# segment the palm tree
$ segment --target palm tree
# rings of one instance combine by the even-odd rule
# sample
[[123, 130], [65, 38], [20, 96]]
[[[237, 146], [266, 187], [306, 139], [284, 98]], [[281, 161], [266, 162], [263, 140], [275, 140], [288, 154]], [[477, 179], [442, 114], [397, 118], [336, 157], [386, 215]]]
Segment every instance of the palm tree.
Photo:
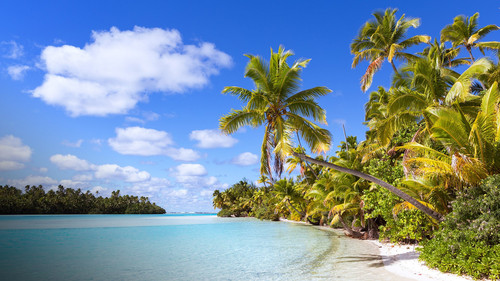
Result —
[[454, 47], [462, 46], [466, 49], [470, 56], [471, 61], [474, 63], [475, 59], [472, 53], [472, 48], [477, 47], [484, 55], [484, 49], [500, 50], [500, 42], [493, 41], [491, 42], [476, 42], [492, 31], [500, 29], [500, 27], [493, 25], [488, 25], [482, 28], [478, 28], [477, 20], [479, 16], [479, 13], [475, 13], [471, 18], [460, 15], [455, 17], [453, 24], [447, 25], [441, 32], [441, 42], [451, 42]]
[[466, 114], [458, 104], [453, 108], [441, 107], [431, 108], [426, 111], [427, 118], [431, 123], [431, 137], [441, 143], [447, 150], [448, 154], [443, 153], [426, 146], [416, 143], [409, 143], [401, 148], [409, 148], [418, 153], [415, 157], [408, 160], [411, 164], [416, 165], [420, 176], [428, 178], [439, 178], [444, 185], [459, 187], [477, 185], [483, 179], [489, 175], [500, 173], [500, 126], [500, 95], [497, 82], [494, 82], [481, 99], [479, 110], [474, 116]]
[[[229, 93], [236, 96], [247, 104], [240, 110], [235, 110], [219, 119], [221, 131], [227, 134], [232, 134], [245, 125], [254, 127], [265, 126], [265, 131], [261, 151], [261, 166], [260, 171], [262, 175], [268, 175], [272, 182], [276, 181], [272, 175], [272, 165], [278, 179], [283, 171], [283, 163], [286, 157], [291, 154], [293, 147], [293, 133], [298, 132], [315, 153], [328, 150], [330, 145], [331, 135], [329, 131], [320, 127], [308, 118], [320, 123], [326, 124], [326, 111], [318, 105], [315, 99], [332, 91], [325, 87], [316, 87], [296, 92], [300, 85], [300, 73], [310, 60], [298, 60], [290, 66], [287, 62], [288, 58], [294, 54], [290, 51], [285, 51], [281, 45], [276, 54], [271, 48], [271, 56], [269, 65], [260, 56], [246, 55], [250, 60], [247, 65], [245, 75], [253, 80], [256, 89], [250, 90], [233, 86], [224, 88], [223, 93]], [[274, 164], [271, 163], [274, 157]]]
[[299, 214], [302, 218], [306, 217], [306, 213], [302, 210], [297, 209], [301, 204], [304, 199], [298, 191], [295, 186], [293, 180], [283, 179], [275, 183], [273, 192], [278, 199], [284, 204], [289, 210], [291, 214], [291, 209], [292, 209]]
[[221, 192], [219, 190], [215, 190], [213, 193], [213, 205], [214, 209], [218, 208], [221, 209], [224, 204], [223, 196]]
[[419, 19], [405, 19], [404, 15], [397, 20], [395, 14], [398, 9], [387, 8], [384, 13], [380, 12], [373, 13], [374, 18], [363, 25], [358, 35], [353, 41], [351, 45], [351, 53], [355, 55], [352, 65], [354, 69], [361, 61], [366, 60], [371, 62], [361, 80], [361, 88], [364, 93], [370, 87], [374, 73], [379, 69], [386, 58], [391, 64], [395, 73], [399, 74], [394, 63], [394, 59], [399, 59], [408, 61], [416, 57], [411, 54], [403, 52], [405, 49], [423, 42], [428, 43], [431, 37], [424, 35], [418, 35], [405, 39], [406, 33], [410, 27], [417, 28], [420, 24]]

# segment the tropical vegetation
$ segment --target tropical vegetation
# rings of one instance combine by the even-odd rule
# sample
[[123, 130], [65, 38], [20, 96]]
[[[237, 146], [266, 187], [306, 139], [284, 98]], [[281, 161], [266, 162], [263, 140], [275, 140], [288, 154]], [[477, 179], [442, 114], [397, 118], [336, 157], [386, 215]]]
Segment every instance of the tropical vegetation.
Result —
[[0, 187], [0, 214], [164, 214], [165, 210], [154, 203], [151, 203], [147, 197], [141, 197], [126, 195], [120, 195], [120, 190], [113, 191], [110, 197], [98, 197], [89, 191], [83, 192], [79, 189], [66, 188], [61, 185], [58, 186], [57, 190], [50, 190], [46, 192], [42, 186], [26, 186], [23, 192], [15, 187], [6, 185]]
[[[452, 23], [444, 27], [434, 40], [428, 35], [409, 35], [413, 28], [418, 28], [421, 20], [397, 15], [397, 8], [373, 13], [373, 18], [363, 25], [351, 45], [354, 68], [367, 60], [368, 66], [361, 79], [361, 90], [368, 91], [375, 75], [385, 60], [391, 64], [393, 71], [390, 88], [380, 86], [370, 94], [365, 107], [365, 119], [368, 129], [364, 141], [358, 142], [356, 137], [346, 135], [335, 153], [328, 155], [331, 138], [330, 133], [319, 125], [326, 125], [326, 114], [315, 99], [330, 92], [326, 87], [318, 87], [300, 91], [299, 76], [309, 60], [300, 60], [290, 65], [286, 62], [293, 54], [282, 47], [275, 54], [272, 49], [269, 64], [259, 56], [247, 55], [249, 59], [245, 75], [254, 81], [255, 88], [251, 90], [229, 86], [222, 91], [233, 94], [246, 103], [241, 110], [236, 110], [220, 118], [220, 129], [229, 135], [245, 125], [265, 127], [261, 153], [261, 185], [257, 186], [244, 180], [225, 190], [214, 192], [214, 207], [221, 209], [220, 216], [247, 216], [275, 220], [280, 217], [343, 228], [347, 235], [360, 238], [382, 238], [393, 242], [421, 243], [421, 258], [430, 266], [444, 271], [470, 275], [476, 278], [500, 279], [500, 243], [498, 231], [500, 227], [500, 127], [499, 55], [500, 42], [483, 40], [488, 34], [500, 28], [493, 24], [482, 27], [478, 23], [479, 14], [455, 17]], [[289, 176], [281, 175], [286, 163]], [[295, 169], [301, 170], [291, 177]]]

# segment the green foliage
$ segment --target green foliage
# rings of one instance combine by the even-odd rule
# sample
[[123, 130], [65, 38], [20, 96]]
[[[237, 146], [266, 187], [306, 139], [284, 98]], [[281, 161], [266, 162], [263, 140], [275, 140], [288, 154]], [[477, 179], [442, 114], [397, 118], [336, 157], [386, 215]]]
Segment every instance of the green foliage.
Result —
[[65, 188], [60, 185], [56, 191], [52, 190], [46, 192], [41, 185], [37, 186], [26, 186], [24, 193], [16, 187], [6, 186], [0, 186], [0, 214], [162, 214], [166, 211], [154, 203], [150, 203], [147, 197], [128, 196], [130, 195], [119, 196], [119, 191], [113, 191], [111, 196], [107, 198], [101, 197], [96, 197], [89, 191], [84, 193], [79, 189]]
[[470, 275], [476, 278], [483, 278], [500, 279], [500, 173], [486, 178], [480, 186], [467, 189], [461, 192], [453, 204], [453, 211], [447, 215], [440, 228], [432, 239], [424, 242], [420, 258], [430, 266], [435, 267], [442, 271]]
[[[366, 218], [372, 218], [379, 222], [380, 238], [384, 239], [388, 239], [392, 242], [409, 242], [420, 241], [431, 234], [433, 227], [431, 222], [427, 216], [421, 211], [414, 209], [404, 209], [395, 214], [394, 207], [398, 204], [403, 203], [403, 200], [398, 197], [387, 190], [373, 185], [370, 190], [365, 191], [363, 196], [364, 204], [364, 208], [366, 211]], [[371, 159], [366, 169], [367, 173], [395, 185], [399, 185], [404, 177], [402, 166], [397, 161], [391, 160], [387, 155], [380, 159]]]
[[254, 204], [253, 194], [258, 190], [253, 183], [249, 183], [245, 178], [224, 191], [220, 192], [219, 190], [214, 191], [214, 198], [213, 200], [215, 209], [218, 207], [222, 209], [217, 215], [221, 217], [227, 217], [231, 216], [240, 217], [244, 217], [248, 216], [252, 209], [252, 205]]

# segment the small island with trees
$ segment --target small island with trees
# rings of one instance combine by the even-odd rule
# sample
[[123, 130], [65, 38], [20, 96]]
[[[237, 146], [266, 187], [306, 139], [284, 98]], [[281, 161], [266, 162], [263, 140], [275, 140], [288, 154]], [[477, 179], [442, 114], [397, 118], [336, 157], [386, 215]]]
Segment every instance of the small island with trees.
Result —
[[[396, 17], [397, 8], [373, 13], [373, 18], [364, 24], [352, 42], [353, 68], [367, 60], [368, 66], [360, 81], [363, 93], [370, 88], [374, 75], [387, 60], [393, 68], [391, 88], [379, 87], [371, 93], [365, 107], [366, 140], [358, 142], [356, 137], [345, 135], [335, 156], [324, 155], [331, 145], [331, 134], [317, 124], [326, 124], [326, 113], [316, 100], [332, 91], [323, 86], [300, 90], [300, 74], [309, 61], [302, 59], [289, 64], [292, 52], [280, 47], [277, 53], [272, 51], [269, 62], [258, 56], [250, 55], [244, 76], [254, 81], [254, 90], [231, 86], [222, 91], [231, 94], [245, 103], [243, 107], [220, 118], [220, 129], [230, 135], [245, 126], [265, 127], [261, 149], [260, 188], [244, 179], [223, 191], [215, 190], [213, 194], [213, 206], [220, 209], [219, 216], [251, 216], [262, 219], [277, 220], [281, 217], [313, 224], [343, 228], [348, 235], [358, 238], [379, 238], [396, 243], [419, 243], [420, 258], [429, 266], [444, 271], [480, 278], [500, 279], [500, 92], [498, 86], [500, 82], [500, 41], [482, 41], [486, 35], [499, 29], [497, 25], [478, 26], [478, 13], [471, 16], [458, 16], [440, 31], [440, 38], [432, 40], [428, 35], [408, 36], [409, 29], [419, 27], [419, 18]], [[300, 174], [294, 178], [281, 176], [286, 168], [290, 173], [300, 166]], [[303, 143], [320, 156], [309, 157]], [[412, 53], [407, 51], [423, 44], [424, 48]]]
[[164, 214], [165, 210], [154, 203], [151, 203], [147, 197], [141, 197], [126, 195], [121, 195], [119, 190], [112, 192], [110, 197], [95, 196], [91, 191], [83, 192], [79, 189], [66, 188], [60, 185], [58, 186], [57, 190], [49, 190], [47, 193], [42, 186], [26, 186], [24, 192], [12, 186], [0, 186], [0, 214], [4, 215], [9, 214]]

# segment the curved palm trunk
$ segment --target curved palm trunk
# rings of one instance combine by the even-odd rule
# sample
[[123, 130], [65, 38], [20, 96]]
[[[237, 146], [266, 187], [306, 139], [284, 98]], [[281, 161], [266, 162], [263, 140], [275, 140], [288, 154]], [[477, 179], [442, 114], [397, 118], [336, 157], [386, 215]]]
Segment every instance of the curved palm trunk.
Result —
[[359, 232], [355, 231], [345, 223], [341, 214], [336, 214], [339, 216], [339, 220], [343, 226], [345, 230], [349, 233], [349, 235], [355, 238], [359, 238], [363, 236], [364, 235]]
[[303, 217], [305, 217], [305, 214], [302, 212], [301, 212], [294, 207], [293, 204], [292, 205], [289, 199], [287, 199], [287, 203], [290, 205], [293, 210], [294, 210]]
[[443, 220], [443, 216], [424, 205], [414, 198], [399, 189], [388, 183], [370, 175], [354, 170], [347, 168], [335, 165], [331, 163], [315, 159], [299, 153], [293, 152], [294, 156], [306, 161], [320, 165], [326, 167], [331, 168], [338, 171], [347, 173], [372, 182], [377, 184], [387, 189], [391, 192], [404, 200], [405, 200], [432, 218], [440, 222]]
[[393, 61], [390, 62], [396, 75], [400, 76], [399, 75], [399, 73]]
[[[289, 199], [288, 198], [286, 202], [290, 205], [290, 207], [294, 210], [299, 214], [301, 215], [301, 219], [304, 218], [310, 223], [312, 224], [316, 224], [310, 220], [309, 217], [306, 216], [306, 213], [302, 212], [295, 208]], [[291, 210], [288, 207], [289, 211]]]
[[[468, 52], [472, 61], [473, 64], [476, 61], [472, 53], [472, 47], [468, 45], [466, 45], [466, 49]], [[486, 88], [482, 81], [478, 80], [478, 81], [481, 86], [483, 90], [486, 90]]]

